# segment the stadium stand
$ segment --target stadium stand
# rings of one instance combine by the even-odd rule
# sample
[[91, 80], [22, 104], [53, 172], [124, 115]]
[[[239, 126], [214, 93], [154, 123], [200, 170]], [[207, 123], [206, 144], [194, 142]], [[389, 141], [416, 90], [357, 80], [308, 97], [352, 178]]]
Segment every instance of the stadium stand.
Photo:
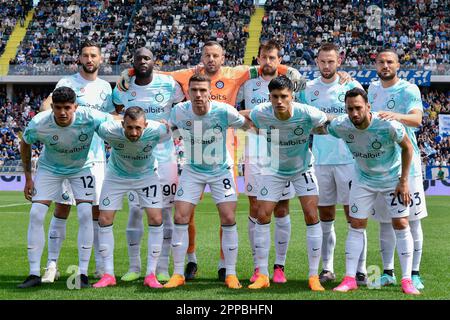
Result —
[[[284, 43], [283, 62], [299, 66], [313, 65], [317, 51], [322, 42], [333, 42], [341, 47], [341, 56], [343, 64], [355, 67], [373, 64], [376, 56], [376, 50], [382, 47], [393, 47], [399, 55], [403, 67], [411, 66], [434, 71], [443, 63], [450, 63], [449, 55], [450, 43], [448, 27], [449, 23], [449, 1], [432, 0], [428, 1], [407, 0], [403, 1], [384, 1], [384, 18], [380, 19], [381, 12], [373, 9], [369, 4], [381, 4], [381, 1], [327, 1], [297, 0], [293, 1], [267, 0], [265, 6], [266, 13], [263, 19], [263, 30], [260, 40], [277, 39]], [[380, 32], [374, 27], [380, 27]]]
[[12, 1], [2, 0], [0, 3], [0, 18], [1, 22], [0, 29], [0, 56], [2, 55], [6, 47], [6, 44], [17, 22], [23, 26], [24, 21], [27, 13], [30, 9], [32, 5], [32, 1], [26, 0]]
[[250, 17], [254, 10], [253, 1], [209, 1], [205, 0], [192, 2], [176, 0], [158, 0], [144, 3], [133, 21], [126, 48], [122, 58], [124, 62], [131, 57], [131, 53], [136, 47], [147, 46], [152, 49], [155, 57], [155, 64], [161, 67], [173, 67], [177, 66], [188, 67], [199, 63], [202, 44], [209, 40], [216, 40], [224, 46], [226, 53], [226, 64], [231, 65], [242, 64], [245, 48], [245, 43], [248, 36], [247, 28], [250, 21]]
[[101, 44], [106, 64], [117, 64], [119, 55], [119, 51], [125, 38], [125, 32], [128, 28], [135, 5], [134, 1], [111, 0], [107, 1], [94, 1], [86, 0], [73, 2], [59, 0], [55, 1], [40, 1], [35, 10], [35, 15], [24, 39], [18, 49], [15, 59], [10, 61], [10, 65], [34, 66], [38, 64], [44, 64], [58, 75], [58, 69], [54, 66], [71, 66], [75, 72], [79, 46], [85, 38], [93, 39]]

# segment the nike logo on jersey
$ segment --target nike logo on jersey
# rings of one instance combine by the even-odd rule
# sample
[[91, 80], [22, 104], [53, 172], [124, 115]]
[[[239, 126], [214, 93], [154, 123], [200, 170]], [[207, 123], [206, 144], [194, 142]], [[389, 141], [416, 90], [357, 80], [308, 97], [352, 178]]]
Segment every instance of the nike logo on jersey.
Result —
[[282, 193], [282, 197], [283, 197], [289, 194], [289, 192], [287, 193]]
[[317, 98], [313, 99], [311, 99], [311, 102], [313, 102], [319, 99]]
[[420, 211], [413, 214], [415, 215], [416, 216], [422, 213], [422, 211]]
[[107, 250], [105, 249], [101, 250], [99, 250], [100, 254], [102, 252], [105, 252]]
[[354, 141], [344, 141], [349, 144], [354, 143]]
[[253, 90], [252, 88], [253, 92], [258, 91], [260, 89], [258, 88], [253, 88]]
[[313, 251], [317, 251], [321, 248], [312, 248]]
[[157, 202], [152, 201], [152, 204], [156, 204], [160, 201], [155, 201]]
[[90, 249], [93, 247], [89, 247], [81, 246], [82, 249]]
[[407, 209], [402, 209], [404, 210], [398, 210], [398, 213], [402, 213]]
[[128, 103], [129, 102], [136, 100], [136, 98], [132, 98], [134, 99], [128, 99]]
[[287, 241], [282, 242], [278, 241], [278, 245], [279, 243], [280, 245], [288, 243]]
[[85, 193], [86, 196], [90, 196], [94, 193]]
[[78, 98], [84, 97], [84, 95], [77, 95], [77, 99]]
[[233, 251], [237, 249], [237, 247], [233, 247], [235, 248], [229, 248], [229, 251]]
[[152, 251], [152, 254], [159, 254], [161, 252], [159, 251]]
[[55, 143], [50, 143], [50, 146], [53, 146], [57, 144], [57, 142]]
[[138, 243], [130, 243], [129, 246], [134, 246], [138, 245]]
[[232, 196], [234, 194], [228, 194], [230, 195], [225, 195], [225, 198]]
[[314, 190], [316, 188], [307, 188], [307, 190], [308, 192]]
[[402, 252], [401, 254], [402, 256], [405, 255], [409, 255], [412, 253], [406, 252]]
[[60, 237], [54, 237], [50, 236], [49, 239], [58, 239]]

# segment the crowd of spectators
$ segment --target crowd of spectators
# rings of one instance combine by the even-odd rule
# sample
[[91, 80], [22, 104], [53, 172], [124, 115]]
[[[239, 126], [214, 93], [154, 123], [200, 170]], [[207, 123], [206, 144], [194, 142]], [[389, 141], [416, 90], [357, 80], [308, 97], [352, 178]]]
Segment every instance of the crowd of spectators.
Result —
[[127, 31], [135, 4], [135, 0], [89, 0], [67, 1], [62, 0], [50, 1], [41, 0], [35, 9], [35, 13], [26, 35], [18, 49], [16, 57], [10, 61], [10, 65], [31, 66], [38, 64], [46, 64], [50, 68], [60, 65], [72, 67], [76, 70], [76, 66], [80, 44], [87, 38], [98, 42], [102, 48], [105, 64], [114, 64], [118, 62], [119, 53]]
[[[34, 115], [37, 113], [42, 102], [47, 96], [49, 92], [37, 89], [30, 89], [16, 90], [13, 100], [7, 99], [5, 86], [0, 86], [0, 166], [7, 165], [13, 161], [20, 160], [19, 143], [23, 130]], [[36, 157], [40, 154], [40, 146], [36, 144], [33, 148], [33, 156]]]
[[450, 165], [450, 135], [439, 135], [439, 113], [443, 113], [450, 114], [450, 92], [443, 92], [432, 90], [427, 93], [422, 95], [424, 110], [422, 125], [416, 133], [417, 135], [418, 145], [421, 152], [423, 165], [440, 166], [445, 166]]
[[5, 49], [8, 40], [17, 22], [23, 27], [25, 22], [26, 15], [32, 6], [32, 1], [28, 0], [20, 0], [16, 1], [6, 0], [0, 0], [0, 22], [1, 20], [0, 29], [0, 56], [2, 55]]
[[283, 54], [283, 63], [301, 66], [313, 65], [317, 50], [323, 42], [335, 42], [341, 49], [341, 56], [343, 64], [355, 67], [374, 64], [377, 50], [382, 47], [390, 47], [396, 50], [404, 67], [411, 66], [434, 71], [445, 66], [441, 64], [450, 63], [449, 9], [450, 1], [446, 0], [365, 1], [359, 0], [325, 0], [321, 1], [307, 0], [267, 0], [265, 4], [265, 15], [263, 19], [263, 31], [260, 40], [277, 39], [284, 43]]
[[199, 63], [202, 45], [209, 40], [215, 40], [222, 44], [226, 53], [225, 60], [227, 65], [238, 65], [243, 63], [246, 41], [248, 37], [248, 25], [254, 10], [253, 0], [238, 1], [224, 0], [215, 1], [209, 0], [192, 1], [176, 0], [155, 0], [150, 3], [146, 2], [140, 9], [134, 18], [126, 49], [122, 57], [123, 62], [128, 61], [136, 47], [146, 46], [152, 49], [155, 57], [155, 64], [160, 67], [170, 68], [177, 66], [188, 67]]

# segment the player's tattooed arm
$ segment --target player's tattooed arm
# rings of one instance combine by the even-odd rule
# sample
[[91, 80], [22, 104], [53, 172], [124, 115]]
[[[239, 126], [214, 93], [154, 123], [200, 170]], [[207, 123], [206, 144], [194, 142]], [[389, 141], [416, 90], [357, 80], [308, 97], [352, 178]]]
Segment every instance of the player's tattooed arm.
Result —
[[245, 121], [242, 127], [239, 128], [245, 131], [249, 130], [258, 132], [258, 130], [255, 126], [253, 122], [248, 118], [245, 118]]
[[313, 128], [312, 132], [313, 134], [322, 135], [328, 134], [328, 126], [331, 122], [331, 121], [337, 117], [336, 115], [331, 115], [327, 114], [327, 120], [323, 125]]
[[412, 160], [413, 152], [413, 148], [410, 140], [405, 133], [403, 140], [399, 144], [401, 148], [402, 167], [401, 176], [399, 181], [394, 192], [396, 196], [400, 195], [401, 199], [402, 199], [404, 204], [407, 205], [410, 203], [410, 197], [408, 183], [408, 178], [410, 170], [410, 165]]
[[386, 120], [395, 120], [407, 126], [413, 127], [417, 127], [421, 125], [422, 121], [422, 111], [418, 110], [419, 109], [415, 109], [406, 114], [404, 114], [387, 111], [380, 111], [379, 114], [380, 118]]
[[26, 181], [24, 189], [24, 195], [27, 200], [31, 201], [32, 197], [33, 190], [34, 184], [32, 179], [31, 164], [31, 145], [24, 142], [26, 141], [22, 140], [20, 142], [20, 152]]

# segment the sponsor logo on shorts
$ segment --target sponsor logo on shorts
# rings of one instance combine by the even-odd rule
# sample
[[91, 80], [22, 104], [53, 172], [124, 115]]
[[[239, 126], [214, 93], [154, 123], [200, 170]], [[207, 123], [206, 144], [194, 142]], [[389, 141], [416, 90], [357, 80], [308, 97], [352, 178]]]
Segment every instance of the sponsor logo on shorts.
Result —
[[61, 196], [63, 200], [69, 200], [70, 197], [68, 193], [66, 192], [64, 192]]
[[357, 208], [356, 204], [353, 204], [351, 207], [351, 212], [353, 213], [357, 213], [358, 211], [358, 206]]
[[179, 196], [179, 197], [183, 196], [184, 192], [182, 188], [180, 188], [177, 192], [177, 196]]
[[128, 196], [129, 201], [134, 201], [135, 197], [131, 192]]
[[105, 207], [106, 206], [110, 205], [110, 201], [108, 197], [104, 199], [103, 199], [102, 203]]
[[260, 192], [260, 193], [262, 196], [266, 196], [268, 193], [268, 191], [266, 187], [263, 187]]

